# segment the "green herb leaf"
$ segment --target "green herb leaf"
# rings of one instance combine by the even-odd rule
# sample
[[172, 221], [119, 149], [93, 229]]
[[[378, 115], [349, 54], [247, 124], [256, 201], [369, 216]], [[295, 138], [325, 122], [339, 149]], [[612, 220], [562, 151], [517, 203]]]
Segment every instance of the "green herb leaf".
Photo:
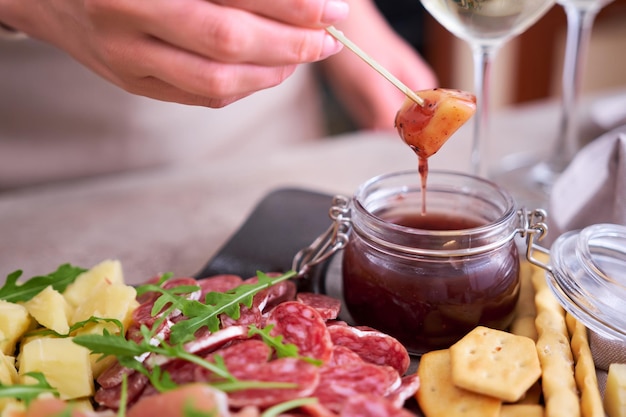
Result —
[[253, 284], [243, 284], [226, 293], [211, 292], [206, 295], [205, 303], [193, 300], [180, 299], [179, 307], [187, 319], [176, 323], [171, 329], [170, 340], [173, 344], [178, 344], [193, 340], [195, 332], [205, 326], [212, 332], [219, 330], [219, 315], [224, 313], [235, 319], [239, 318], [241, 304], [251, 307], [253, 296], [262, 290], [283, 281], [287, 280], [296, 275], [295, 271], [290, 271], [282, 275], [274, 278], [262, 273], [258, 272], [258, 282]]
[[259, 328], [255, 325], [251, 325], [248, 334], [249, 338], [257, 335], [261, 337], [265, 344], [274, 349], [278, 357], [298, 357], [298, 347], [294, 344], [289, 343], [289, 344], [283, 342], [283, 335], [271, 336], [270, 333], [274, 325], [269, 325], [262, 329]]
[[58, 397], [59, 395], [58, 391], [49, 384], [42, 372], [32, 372], [24, 374], [36, 379], [37, 382], [33, 384], [22, 384], [4, 385], [0, 383], [0, 397], [5, 398], [13, 398], [19, 400], [24, 401], [27, 406], [41, 394], [48, 393]]
[[128, 357], [132, 358], [140, 356], [145, 353], [150, 351], [143, 343], [139, 344], [131, 340], [127, 340], [123, 334], [119, 335], [113, 335], [105, 330], [104, 334], [86, 334], [73, 337], [73, 342], [81, 346], [88, 348], [92, 353], [101, 354], [107, 356], [112, 355], [118, 358]]
[[50, 329], [44, 328], [27, 333], [25, 336], [45, 336], [52, 335], [56, 337], [63, 338], [70, 337], [72, 333], [87, 326], [88, 324], [93, 323], [98, 323], [102, 322], [113, 323], [119, 328], [119, 334], [125, 334], [124, 328], [122, 322], [117, 319], [109, 318], [100, 318], [92, 316], [84, 321], [77, 322], [70, 326], [68, 333], [62, 334]]
[[303, 397], [305, 398], [300, 398], [278, 404], [267, 409], [262, 413], [260, 417], [276, 417], [282, 414], [287, 411], [300, 407], [304, 405], [314, 404], [318, 402], [318, 399], [314, 397]]
[[44, 276], [36, 276], [21, 284], [17, 282], [24, 271], [19, 270], [12, 273], [7, 276], [4, 286], [0, 290], [0, 299], [12, 302], [25, 301], [29, 300], [50, 285], [57, 291], [62, 292], [82, 273], [86, 271], [86, 269], [70, 265], [71, 264], [63, 264], [56, 271]]

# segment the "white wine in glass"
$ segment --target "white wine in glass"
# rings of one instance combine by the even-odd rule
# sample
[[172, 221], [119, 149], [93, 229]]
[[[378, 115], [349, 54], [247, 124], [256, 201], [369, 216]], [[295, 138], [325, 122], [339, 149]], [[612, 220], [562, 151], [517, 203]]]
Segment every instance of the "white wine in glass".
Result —
[[505, 166], [498, 176], [500, 184], [506, 187], [517, 199], [525, 204], [540, 207], [547, 207], [549, 200], [549, 195], [554, 183], [569, 164], [581, 146], [577, 121], [577, 107], [583, 72], [594, 20], [598, 12], [605, 6], [613, 0], [558, 0], [557, 2], [564, 8], [567, 19], [567, 35], [562, 80], [562, 105], [558, 136], [550, 154], [540, 160], [533, 159], [529, 161], [520, 155], [516, 163], [513, 158], [508, 158], [514, 167], [507, 171]]
[[480, 147], [487, 133], [488, 122], [490, 81], [489, 76], [491, 65], [497, 51], [504, 43], [525, 31], [545, 14], [554, 4], [555, 0], [420, 0], [429, 13], [450, 32], [470, 45], [472, 51], [474, 63], [474, 85], [477, 102], [477, 108], [474, 125], [471, 164], [473, 174], [481, 174]]

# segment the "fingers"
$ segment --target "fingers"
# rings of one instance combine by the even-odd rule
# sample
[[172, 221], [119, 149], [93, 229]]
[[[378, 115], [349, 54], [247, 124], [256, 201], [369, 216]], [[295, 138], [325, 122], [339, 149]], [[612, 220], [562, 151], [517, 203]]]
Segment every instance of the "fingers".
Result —
[[[267, 67], [250, 64], [234, 64], [212, 61], [173, 47], [157, 40], [152, 39], [140, 42], [126, 51], [124, 55], [133, 56], [138, 66], [123, 79], [118, 82], [126, 90], [134, 93], [153, 97], [160, 96], [164, 100], [194, 104], [198, 101], [211, 107], [220, 107], [259, 90], [265, 89], [278, 85], [294, 72], [296, 65]], [[172, 97], [165, 97], [167, 91], [150, 91], [158, 85], [167, 85]], [[119, 56], [120, 66], [125, 60], [124, 56]], [[138, 83], [137, 80], [147, 80], [151, 80]]]
[[[288, 65], [321, 60], [341, 50], [341, 45], [322, 29], [303, 28], [289, 25], [238, 9], [218, 5], [208, 2], [196, 0], [184, 3], [162, 0], [161, 8], [151, 8], [148, 21], [156, 22], [153, 27], [146, 28], [147, 32], [164, 41], [218, 61], [236, 63], [248, 63], [262, 65]], [[163, 11], [169, 16], [165, 25], [161, 18]], [[263, 4], [273, 4], [272, 0]]]
[[345, 0], [274, 0], [270, 1], [248, 0], [209, 0], [215, 3], [224, 6], [237, 8], [261, 15], [271, 19], [287, 23], [298, 26], [313, 27], [325, 27], [339, 22], [343, 20], [348, 16], [349, 6]]
[[[341, 44], [320, 28], [305, 27], [268, 18], [245, 10], [216, 4], [203, 0], [154, 0], [150, 1], [122, 0], [90, 0], [92, 14], [107, 25], [118, 25], [123, 24], [185, 50], [222, 62], [243, 63], [274, 66], [319, 61], [342, 50]], [[270, 1], [234, 0], [235, 1], [259, 3], [271, 9], [276, 8], [275, 3], [298, 2], [307, 3], [302, 0], [274, 0]], [[283, 17], [305, 21], [312, 13], [304, 14], [296, 9], [289, 17], [287, 12], [282, 12]], [[125, 21], [120, 20], [120, 16], [125, 16]]]

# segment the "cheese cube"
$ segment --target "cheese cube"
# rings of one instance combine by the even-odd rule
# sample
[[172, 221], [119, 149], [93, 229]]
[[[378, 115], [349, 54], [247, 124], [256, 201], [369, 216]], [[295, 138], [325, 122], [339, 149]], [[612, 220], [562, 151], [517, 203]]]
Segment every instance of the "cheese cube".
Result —
[[0, 351], [6, 355], [14, 355], [17, 342], [30, 327], [32, 320], [26, 308], [22, 305], [6, 301], [7, 300], [0, 300]]
[[126, 328], [129, 324], [132, 317], [132, 312], [137, 307], [136, 294], [136, 288], [118, 283], [116, 284], [102, 284], [88, 297], [86, 297], [82, 303], [78, 305], [70, 321], [71, 324], [89, 319], [91, 316], [102, 318], [116, 319], [122, 322]]
[[11, 356], [5, 355], [0, 352], [0, 383], [4, 385], [11, 385], [17, 383], [18, 379], [17, 371], [15, 365], [15, 358]]
[[61, 293], [52, 288], [52, 286], [48, 286], [31, 299], [25, 302], [24, 305], [32, 317], [42, 326], [55, 331], [60, 334], [67, 334], [69, 331], [68, 316], [73, 310]]
[[611, 364], [609, 368], [605, 391], [604, 398], [604, 406], [606, 414], [610, 417], [626, 417], [626, 364]]
[[115, 284], [124, 284], [121, 262], [117, 260], [105, 260], [78, 276], [75, 281], [66, 288], [63, 294], [69, 303], [75, 307], [79, 305], [92, 295], [102, 283]]
[[89, 358], [90, 354], [89, 350], [74, 343], [72, 338], [33, 338], [23, 346], [19, 359], [19, 373], [22, 383], [29, 383], [32, 379], [24, 374], [31, 372], [39, 372], [43, 373], [48, 383], [59, 391], [61, 399], [74, 399], [94, 395], [94, 382]]

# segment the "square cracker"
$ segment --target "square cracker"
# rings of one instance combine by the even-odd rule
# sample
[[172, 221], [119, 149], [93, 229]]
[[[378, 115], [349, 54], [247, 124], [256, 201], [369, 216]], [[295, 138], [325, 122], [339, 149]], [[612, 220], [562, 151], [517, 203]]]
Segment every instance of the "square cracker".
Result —
[[541, 368], [535, 343], [532, 339], [524, 336], [515, 335], [504, 331], [478, 326], [449, 348], [450, 353], [452, 376], [453, 383], [461, 388], [486, 395], [495, 397], [507, 402], [517, 402], [524, 394], [541, 376]]
[[448, 349], [427, 352], [420, 359], [417, 373], [421, 382], [420, 388], [415, 395], [423, 414], [427, 417], [495, 417], [499, 415], [501, 406], [501, 400], [472, 392], [456, 387], [452, 381], [451, 374], [450, 354]]

